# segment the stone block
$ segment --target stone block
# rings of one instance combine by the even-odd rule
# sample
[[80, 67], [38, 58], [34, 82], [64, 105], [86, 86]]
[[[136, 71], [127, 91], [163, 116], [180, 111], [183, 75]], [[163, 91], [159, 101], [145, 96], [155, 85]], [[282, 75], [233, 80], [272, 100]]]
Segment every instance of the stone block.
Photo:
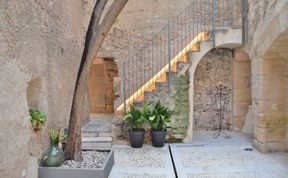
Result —
[[232, 126], [233, 130], [237, 131], [241, 131], [245, 123], [245, 117], [237, 117], [233, 116], [232, 119]]
[[239, 77], [235, 76], [234, 78], [233, 76], [233, 89], [243, 89], [250, 88], [251, 86], [250, 76], [248, 77]]
[[257, 125], [254, 129], [254, 138], [263, 143], [264, 142], [282, 142], [284, 141], [287, 129], [279, 128], [272, 129], [262, 128], [258, 126]]
[[247, 89], [234, 89], [233, 92], [233, 102], [236, 103], [250, 103], [251, 101], [251, 96], [250, 92], [251, 92], [250, 88], [245, 88]]
[[233, 116], [240, 116], [245, 117], [248, 111], [249, 107], [249, 104], [251, 103], [233, 103], [233, 105], [232, 112]]
[[260, 117], [257, 117], [256, 122], [255, 120], [255, 125], [256, 125], [262, 128], [266, 128], [270, 130], [276, 129], [287, 128], [288, 128], [288, 119], [285, 113], [262, 113], [264, 114]]
[[233, 61], [233, 76], [242, 77], [249, 77], [251, 74], [251, 65], [250, 61]]

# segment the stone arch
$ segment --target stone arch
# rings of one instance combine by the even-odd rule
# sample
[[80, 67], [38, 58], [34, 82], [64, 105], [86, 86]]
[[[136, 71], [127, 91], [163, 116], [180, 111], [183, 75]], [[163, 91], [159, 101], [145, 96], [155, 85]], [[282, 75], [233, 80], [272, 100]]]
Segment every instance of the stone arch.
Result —
[[256, 123], [254, 130], [254, 146], [262, 152], [288, 151], [288, 69], [288, 27], [283, 31], [269, 44], [263, 54], [260, 60], [254, 59], [254, 63], [253, 94], [253, 106], [255, 109], [257, 114]]
[[[189, 57], [192, 62], [192, 63], [189, 69], [190, 76], [189, 95], [189, 123], [187, 131], [186, 136], [183, 141], [185, 142], [183, 143], [190, 143], [192, 142], [193, 130], [193, 113], [194, 107], [193, 109], [194, 81], [194, 77], [196, 69], [199, 63], [204, 56], [213, 49], [212, 43], [208, 41], [204, 42], [201, 42], [199, 46], [200, 46], [200, 51], [198, 52], [189, 52]], [[220, 31], [216, 33], [215, 38], [215, 48], [228, 48], [233, 49], [241, 46], [242, 44], [242, 33], [241, 29], [227, 29], [223, 30], [220, 30]]]
[[219, 121], [217, 116], [215, 95], [220, 85], [223, 85], [222, 90], [228, 95], [225, 95], [225, 110], [222, 125], [224, 129], [231, 129], [232, 109], [232, 82], [233, 50], [228, 48], [218, 48], [210, 51], [203, 57], [197, 66], [195, 71], [194, 78], [193, 110], [193, 130], [216, 130], [219, 126]]
[[42, 95], [41, 91], [42, 89], [42, 78], [38, 76], [36, 77], [35, 77], [28, 82], [28, 86], [26, 90], [27, 103], [29, 108], [35, 108], [35, 109], [40, 107], [41, 103]]
[[116, 63], [113, 58], [96, 58], [89, 72], [88, 77], [88, 94], [90, 106], [90, 112], [93, 113], [113, 113], [114, 111], [114, 78], [119, 76], [118, 75], [118, 67]]

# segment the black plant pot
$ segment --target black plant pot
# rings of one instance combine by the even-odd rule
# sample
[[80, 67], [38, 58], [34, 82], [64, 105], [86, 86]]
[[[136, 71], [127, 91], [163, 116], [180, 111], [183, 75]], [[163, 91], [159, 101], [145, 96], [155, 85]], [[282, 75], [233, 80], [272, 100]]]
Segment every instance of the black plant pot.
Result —
[[152, 139], [152, 145], [155, 147], [163, 147], [165, 143], [166, 131], [151, 131]]
[[143, 146], [144, 136], [145, 131], [143, 130], [144, 131], [140, 130], [142, 131], [129, 131], [130, 142], [132, 147], [135, 148], [141, 148]]

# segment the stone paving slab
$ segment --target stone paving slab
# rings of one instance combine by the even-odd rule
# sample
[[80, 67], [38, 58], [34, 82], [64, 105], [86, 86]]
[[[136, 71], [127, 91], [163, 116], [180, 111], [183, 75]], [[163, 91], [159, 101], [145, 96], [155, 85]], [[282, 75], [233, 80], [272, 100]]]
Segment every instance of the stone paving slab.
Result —
[[168, 144], [161, 148], [156, 148], [149, 145], [145, 145], [141, 148], [132, 148], [128, 145], [115, 145], [114, 147], [115, 161], [114, 165], [111, 171], [109, 178], [175, 178], [173, 166], [170, 154]]
[[171, 145], [171, 149], [175, 165], [177, 172], [179, 178], [219, 178], [264, 178], [288, 178], [288, 153], [282, 153], [260, 154], [257, 150], [253, 149], [253, 151], [244, 151], [245, 148], [252, 148], [250, 144], [239, 145], [235, 144], [229, 145], [194, 145], [174, 144], [176, 145]]

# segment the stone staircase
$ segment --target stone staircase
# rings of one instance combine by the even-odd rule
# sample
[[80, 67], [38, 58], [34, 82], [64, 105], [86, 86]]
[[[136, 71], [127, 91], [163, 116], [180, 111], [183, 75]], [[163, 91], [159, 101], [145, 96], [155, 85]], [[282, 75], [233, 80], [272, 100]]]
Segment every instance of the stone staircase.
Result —
[[113, 131], [113, 127], [115, 127], [114, 116], [112, 115], [101, 114], [99, 115], [91, 114], [90, 119], [90, 120], [85, 126], [81, 128], [82, 144], [82, 149], [85, 150], [110, 150], [112, 146], [113, 138], [114, 134]]
[[[177, 130], [172, 132], [173, 139], [182, 140], [186, 137], [187, 131], [189, 124], [189, 118], [192, 113], [190, 112], [191, 106], [191, 98], [189, 101], [189, 93], [193, 92], [193, 77], [194, 73], [199, 62], [213, 47], [212, 42], [210, 38], [203, 40], [198, 42], [191, 50], [187, 52], [185, 56], [181, 59], [172, 67], [172, 71], [170, 73], [166, 72], [165, 77], [161, 77], [162, 79], [165, 78], [165, 80], [160, 80], [155, 82], [154, 85], [153, 90], [144, 90], [144, 97], [140, 98], [133, 102], [133, 105], [141, 109], [144, 105], [145, 102], [148, 103], [152, 102], [155, 103], [159, 101], [170, 108], [174, 113], [171, 125], [177, 128]], [[237, 45], [241, 44], [241, 29], [237, 28], [221, 28], [216, 29], [215, 35], [217, 40], [216, 47], [224, 47], [233, 48], [237, 43]], [[170, 91], [169, 93], [168, 82], [170, 86]], [[237, 38], [236, 40], [235, 35]]]

